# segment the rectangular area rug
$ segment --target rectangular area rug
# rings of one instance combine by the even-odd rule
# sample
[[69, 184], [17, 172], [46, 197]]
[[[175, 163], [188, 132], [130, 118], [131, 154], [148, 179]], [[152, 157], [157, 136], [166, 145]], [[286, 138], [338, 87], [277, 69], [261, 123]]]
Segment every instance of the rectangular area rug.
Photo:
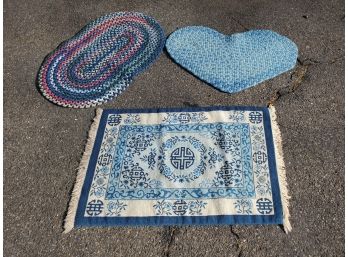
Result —
[[65, 223], [65, 233], [76, 227], [109, 226], [126, 225], [184, 225], [227, 224], [282, 224], [286, 233], [290, 230], [288, 203], [284, 164], [282, 157], [281, 139], [274, 108], [250, 107], [201, 107], [203, 108], [112, 110], [103, 110], [99, 109], [90, 130], [87, 145], [78, 172]]

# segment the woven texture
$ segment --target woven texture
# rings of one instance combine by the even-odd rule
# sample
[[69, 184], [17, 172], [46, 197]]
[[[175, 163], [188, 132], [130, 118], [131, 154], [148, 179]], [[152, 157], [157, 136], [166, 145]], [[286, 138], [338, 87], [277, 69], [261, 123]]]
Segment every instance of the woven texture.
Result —
[[255, 30], [226, 36], [216, 31], [206, 27], [195, 26], [180, 29], [171, 34], [166, 43], [166, 48], [173, 59], [179, 64], [198, 77], [224, 92], [232, 93], [237, 92], [255, 85], [261, 82], [274, 77], [293, 68], [296, 64], [297, 56], [298, 52], [297, 47], [291, 40], [274, 32], [267, 30]]
[[204, 107], [200, 108], [112, 110], [99, 110], [90, 131], [88, 143], [80, 165], [65, 225], [65, 233], [76, 227], [131, 225], [176, 225], [189, 224], [193, 225], [212, 224], [284, 224], [289, 231], [291, 227], [287, 219], [288, 215], [285, 174], [281, 154], [277, 151], [281, 145], [280, 135], [274, 117], [267, 108], [253, 107]]
[[38, 76], [38, 85], [43, 95], [52, 102], [65, 107], [84, 108], [98, 105], [120, 94], [131, 82], [135, 76], [148, 67], [159, 55], [164, 48], [165, 35], [159, 24], [152, 18], [140, 13], [128, 12], [119, 12], [110, 14], [99, 18], [86, 26], [80, 32], [70, 39], [62, 43], [59, 47], [46, 57], [40, 69]]

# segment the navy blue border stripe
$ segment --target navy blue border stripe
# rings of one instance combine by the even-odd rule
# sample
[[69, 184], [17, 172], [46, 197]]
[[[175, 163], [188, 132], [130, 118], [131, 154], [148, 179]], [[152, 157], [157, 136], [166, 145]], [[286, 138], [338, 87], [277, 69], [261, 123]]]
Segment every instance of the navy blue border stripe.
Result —
[[[276, 163], [270, 117], [268, 108], [264, 107], [229, 106], [215, 106], [217, 107], [173, 108], [132, 109], [108, 109], [103, 111], [100, 121], [95, 141], [89, 162], [86, 175], [78, 205], [77, 213], [75, 219], [75, 227], [112, 226], [145, 226], [149, 225], [153, 226], [172, 225], [213, 225], [236, 224], [283, 224], [283, 216], [280, 192], [277, 173]], [[136, 217], [84, 217], [84, 209], [87, 204], [89, 189], [93, 180], [94, 172], [106, 124], [107, 118], [109, 114], [131, 113], [148, 113], [171, 112], [184, 112], [215, 111], [218, 110], [234, 110], [261, 111], [263, 112], [266, 141], [268, 156], [271, 183], [274, 206], [274, 215], [226, 215], [204, 216], [178, 216], [174, 217], [162, 216]]]
[[278, 221], [279, 225], [283, 223], [283, 213], [281, 199], [280, 190], [277, 171], [275, 153], [273, 137], [270, 116], [269, 111], [266, 107], [266, 110], [263, 110], [264, 118], [264, 127], [265, 131], [266, 142], [268, 157], [268, 162], [269, 166], [271, 183], [273, 203], [274, 207], [274, 212]]

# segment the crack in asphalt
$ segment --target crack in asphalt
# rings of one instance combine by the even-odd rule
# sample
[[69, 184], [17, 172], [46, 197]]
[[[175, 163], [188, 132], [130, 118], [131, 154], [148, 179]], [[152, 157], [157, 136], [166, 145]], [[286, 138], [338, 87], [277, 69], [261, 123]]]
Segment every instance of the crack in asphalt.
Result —
[[314, 64], [313, 61], [309, 62], [302, 61], [299, 59], [297, 59], [298, 64], [297, 66], [290, 76], [290, 80], [291, 82], [287, 87], [278, 89], [273, 93], [268, 103], [268, 106], [272, 105], [282, 97], [289, 94], [294, 93], [300, 86], [304, 80], [306, 75], [308, 71], [309, 66]]
[[297, 66], [293, 72], [290, 76], [290, 80], [291, 82], [287, 87], [278, 89], [272, 94], [269, 101], [267, 106], [268, 106], [272, 105], [282, 97], [291, 93], [293, 93], [297, 90], [304, 80], [310, 66], [315, 65], [327, 65], [336, 63], [336, 62], [344, 59], [344, 56], [341, 56], [334, 58], [331, 60], [324, 62], [309, 58], [302, 60], [299, 57], [297, 60]]
[[312, 58], [308, 58], [303, 60], [301, 60], [298, 58], [297, 60], [300, 65], [314, 65], [327, 64], [331, 64], [336, 63], [336, 62], [344, 59], [344, 54], [343, 56], [339, 56], [328, 61], [319, 61]]
[[237, 19], [232, 16], [230, 16], [230, 18], [244, 29], [244, 30], [249, 31], [250, 29], [244, 25]]
[[167, 242], [166, 247], [164, 251], [163, 257], [169, 257], [170, 255], [170, 251], [173, 244], [174, 243], [175, 235], [178, 231], [179, 230], [175, 227], [170, 227], [169, 225], [167, 232], [166, 230], [165, 235]]
[[233, 230], [233, 226], [231, 224], [230, 227], [230, 231], [233, 236], [236, 240], [236, 242], [238, 254], [237, 256], [240, 257], [244, 256], [243, 255], [243, 247], [242, 243], [240, 239], [240, 236]]
[[[164, 250], [163, 255], [163, 257], [170, 257], [170, 255], [171, 249], [175, 241], [175, 236], [178, 234], [179, 230], [177, 227], [172, 227], [170, 225], [166, 231], [164, 236], [167, 243]], [[230, 231], [236, 241], [237, 250], [238, 254], [237, 257], [242, 257], [243, 255], [243, 251], [244, 247], [239, 235], [233, 229], [232, 224], [230, 227]]]
[[292, 81], [288, 87], [282, 88], [277, 89], [271, 96], [269, 101], [267, 105], [268, 106], [272, 105], [282, 97], [289, 94], [294, 93], [301, 85], [305, 78], [307, 74], [309, 67], [309, 66], [313, 65], [332, 64], [336, 63], [336, 62], [344, 59], [344, 56], [339, 56], [329, 61], [323, 62], [310, 58], [309, 58], [302, 60], [299, 58], [297, 58], [297, 65], [295, 69], [291, 74], [290, 77], [290, 81]]

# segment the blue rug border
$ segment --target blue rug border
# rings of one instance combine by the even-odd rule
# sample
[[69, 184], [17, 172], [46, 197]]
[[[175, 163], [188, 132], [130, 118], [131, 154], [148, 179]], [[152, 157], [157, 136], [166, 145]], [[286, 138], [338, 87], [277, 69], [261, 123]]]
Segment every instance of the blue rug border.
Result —
[[[222, 225], [245, 224], [283, 224], [283, 215], [280, 191], [276, 165], [274, 146], [269, 111], [267, 107], [228, 106], [217, 106], [213, 107], [197, 107], [159, 108], [137, 109], [105, 109], [102, 114], [92, 152], [89, 162], [79, 201], [76, 215], [74, 223], [74, 227], [88, 227], [127, 226], [154, 226], [177, 225]], [[274, 206], [274, 215], [225, 215], [203, 216], [183, 216], [177, 217], [159, 216], [137, 217], [84, 217], [84, 210], [87, 203], [89, 190], [93, 179], [94, 171], [104, 132], [107, 120], [108, 114], [137, 113], [179, 112], [219, 111], [218, 110], [224, 111], [229, 110], [262, 111], [264, 126], [268, 128], [265, 132], [272, 189], [272, 194]]]

